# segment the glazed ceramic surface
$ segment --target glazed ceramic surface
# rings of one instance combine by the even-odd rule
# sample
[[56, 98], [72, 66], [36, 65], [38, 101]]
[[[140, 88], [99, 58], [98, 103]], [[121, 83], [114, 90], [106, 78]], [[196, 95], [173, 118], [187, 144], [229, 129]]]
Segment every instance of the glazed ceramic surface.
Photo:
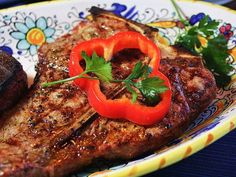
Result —
[[[149, 0], [144, 2], [143, 0], [129, 1], [121, 0], [117, 1], [113, 0], [73, 0], [71, 1], [53, 1], [3, 10], [0, 11], [0, 49], [5, 51], [17, 58], [22, 64], [29, 77], [31, 84], [35, 74], [35, 66], [37, 63], [37, 49], [45, 42], [51, 43], [57, 38], [67, 33], [71, 30], [82, 20], [86, 20], [89, 16], [88, 10], [92, 6], [97, 6], [113, 12], [126, 18], [133, 20], [158, 28], [165, 42], [171, 45], [179, 33], [177, 25], [177, 16], [169, 0]], [[193, 122], [185, 134], [174, 141], [168, 144], [160, 150], [152, 153], [148, 156], [139, 158], [132, 161], [112, 163], [103, 161], [95, 166], [87, 168], [72, 176], [135, 176], [145, 174], [165, 167], [187, 157], [205, 147], [235, 128], [236, 122], [236, 79], [234, 76], [229, 86], [219, 90], [216, 98], [212, 103], [198, 118], [195, 122]], [[228, 46], [231, 55], [229, 59], [232, 64], [235, 65], [236, 55], [236, 12], [219, 6], [204, 2], [194, 1], [176, 1], [188, 17], [201, 12], [207, 14], [221, 22], [218, 32], [224, 34], [228, 39]]]

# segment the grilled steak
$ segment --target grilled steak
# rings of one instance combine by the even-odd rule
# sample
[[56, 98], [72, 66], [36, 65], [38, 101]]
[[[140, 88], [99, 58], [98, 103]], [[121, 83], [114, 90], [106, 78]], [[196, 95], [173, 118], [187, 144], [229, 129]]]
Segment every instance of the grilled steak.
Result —
[[[8, 112], [3, 115], [0, 120], [0, 175], [5, 176], [62, 176], [80, 169], [90, 164], [96, 159], [100, 158], [107, 159], [130, 159], [151, 151], [156, 150], [165, 144], [182, 134], [186, 129], [192, 120], [215, 98], [216, 86], [215, 81], [212, 75], [203, 65], [201, 59], [175, 47], [164, 46], [156, 41], [156, 37], [158, 30], [150, 28], [144, 25], [125, 20], [110, 13], [97, 8], [92, 8], [93, 20], [81, 22], [71, 33], [57, 39], [55, 43], [46, 44], [41, 47], [39, 53], [38, 76], [32, 89], [24, 99], [17, 105], [15, 109]], [[112, 120], [98, 115], [89, 105], [84, 92], [71, 83], [67, 83], [43, 89], [40, 85], [46, 81], [50, 81], [62, 79], [68, 77], [68, 70], [67, 66], [71, 49], [76, 43], [96, 37], [106, 38], [120, 31], [128, 31], [128, 30], [141, 32], [158, 44], [161, 49], [162, 57], [160, 70], [169, 77], [172, 85], [173, 96], [171, 108], [166, 116], [160, 123], [147, 127], [140, 126], [125, 120]], [[115, 58], [112, 64], [114, 77], [125, 77], [131, 72], [132, 68], [137, 61], [132, 59], [132, 55], [136, 55], [140, 51], [134, 51], [125, 59], [121, 56], [128, 52], [122, 50]], [[105, 94], [111, 99], [118, 97], [126, 93], [121, 85], [103, 85]], [[139, 60], [143, 60], [142, 54], [139, 54]]]
[[27, 78], [26, 74], [23, 70], [22, 66], [21, 65], [16, 59], [4, 52], [0, 50], [0, 114], [7, 109], [14, 105], [26, 91], [27, 89]]

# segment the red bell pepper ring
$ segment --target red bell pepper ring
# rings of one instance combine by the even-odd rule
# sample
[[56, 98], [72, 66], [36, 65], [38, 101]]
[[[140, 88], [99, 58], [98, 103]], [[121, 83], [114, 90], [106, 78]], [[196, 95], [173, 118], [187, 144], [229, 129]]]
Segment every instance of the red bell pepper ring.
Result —
[[164, 84], [168, 87], [168, 90], [160, 94], [161, 100], [156, 106], [152, 107], [142, 105], [137, 102], [133, 103], [127, 98], [123, 98], [111, 100], [112, 99], [107, 99], [105, 95], [101, 92], [99, 84], [101, 82], [98, 80], [92, 80], [81, 78], [73, 82], [86, 92], [89, 103], [100, 115], [109, 118], [116, 119], [120, 118], [129, 120], [140, 125], [151, 125], [158, 122], [162, 120], [169, 110], [171, 103], [171, 88], [170, 83], [167, 77], [158, 70], [160, 62], [160, 52], [157, 46], [151, 41], [139, 33], [130, 31], [128, 32], [122, 32], [118, 33], [111, 37], [107, 39], [94, 39], [80, 43], [74, 47], [71, 53], [69, 67], [69, 72], [71, 77], [78, 75], [83, 72], [83, 70], [79, 63], [83, 59], [80, 52], [85, 51], [90, 57], [94, 51], [99, 56], [103, 56], [108, 62], [114, 54], [124, 49], [131, 48], [139, 49], [143, 53], [151, 59], [149, 65], [152, 69], [151, 77], [156, 76], [163, 80], [164, 80]]

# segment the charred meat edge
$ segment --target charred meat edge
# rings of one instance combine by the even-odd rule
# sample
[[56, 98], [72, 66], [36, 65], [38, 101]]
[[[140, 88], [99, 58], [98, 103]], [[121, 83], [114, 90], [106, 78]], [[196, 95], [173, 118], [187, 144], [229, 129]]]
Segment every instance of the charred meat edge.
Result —
[[[51, 44], [44, 44], [39, 51], [38, 80], [26, 98], [19, 103], [14, 110], [4, 113], [1, 124], [0, 132], [2, 136], [0, 140], [0, 170], [4, 176], [63, 176], [85, 167], [98, 159], [114, 160], [115, 159], [131, 159], [148, 152], [152, 152], [179, 136], [186, 130], [192, 120], [196, 118], [198, 114], [204, 110], [211, 101], [215, 98], [216, 88], [214, 77], [202, 64], [201, 58], [194, 56], [183, 50], [159, 44], [155, 37], [159, 34], [157, 30], [138, 23], [129, 21], [97, 8], [93, 7], [91, 11], [94, 20], [89, 22], [81, 22], [72, 32], [56, 40], [56, 42]], [[145, 127], [139, 126], [127, 121], [119, 120], [111, 120], [97, 115], [92, 108], [88, 105], [85, 94], [77, 87], [70, 83], [67, 83], [44, 90], [39, 86], [43, 82], [58, 79], [62, 79], [68, 77], [67, 64], [71, 48], [77, 43], [87, 39], [87, 36], [82, 36], [85, 29], [89, 30], [96, 29], [98, 34], [94, 37], [100, 36], [105, 38], [112, 34], [108, 34], [108, 30], [115, 32], [131, 30], [138, 31], [153, 40], [160, 48], [162, 53], [162, 57], [160, 70], [171, 80], [173, 94], [172, 103], [170, 110], [166, 117], [159, 123], [149, 127]], [[113, 92], [111, 89], [111, 94], [119, 92], [123, 88], [118, 88]], [[120, 25], [120, 29], [114, 29], [115, 25]], [[95, 35], [91, 31], [89, 35]]]

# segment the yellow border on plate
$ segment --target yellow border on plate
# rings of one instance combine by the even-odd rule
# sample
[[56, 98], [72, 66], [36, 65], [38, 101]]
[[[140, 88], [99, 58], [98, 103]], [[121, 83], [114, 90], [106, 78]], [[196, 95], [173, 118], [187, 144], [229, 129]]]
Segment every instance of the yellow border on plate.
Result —
[[117, 177], [126, 176], [130, 177], [139, 176], [155, 171], [168, 166], [179, 161], [184, 159], [193, 154], [204, 148], [217, 140], [234, 129], [235, 129], [236, 125], [236, 115], [230, 117], [224, 122], [219, 124], [214, 128], [213, 129], [203, 133], [203, 134], [188, 141], [165, 152], [160, 154], [160, 156], [151, 158], [130, 166], [121, 168], [117, 170], [111, 171], [98, 172], [91, 175], [88, 177]]
[[[234, 129], [235, 129], [236, 125], [236, 115], [232, 115], [226, 119], [224, 122], [222, 122], [212, 129], [206, 132], [201, 135], [185, 142], [165, 152], [161, 153], [158, 157], [154, 157], [143, 161], [136, 164], [121, 168], [113, 171], [107, 170], [91, 174], [90, 177], [116, 177], [127, 176], [131, 177], [136, 176], [140, 176], [157, 170], [166, 167], [183, 159], [193, 154], [209, 145], [223, 136]], [[32, 7], [55, 3], [70, 3], [70, 1], [60, 1], [48, 1], [25, 5], [4, 9], [0, 10], [0, 13], [4, 12], [8, 12]], [[236, 11], [219, 5], [201, 1], [197, 0], [177, 0], [178, 2], [199, 3], [209, 6], [227, 11], [236, 15]], [[233, 106], [236, 106], [236, 101], [235, 101]]]

